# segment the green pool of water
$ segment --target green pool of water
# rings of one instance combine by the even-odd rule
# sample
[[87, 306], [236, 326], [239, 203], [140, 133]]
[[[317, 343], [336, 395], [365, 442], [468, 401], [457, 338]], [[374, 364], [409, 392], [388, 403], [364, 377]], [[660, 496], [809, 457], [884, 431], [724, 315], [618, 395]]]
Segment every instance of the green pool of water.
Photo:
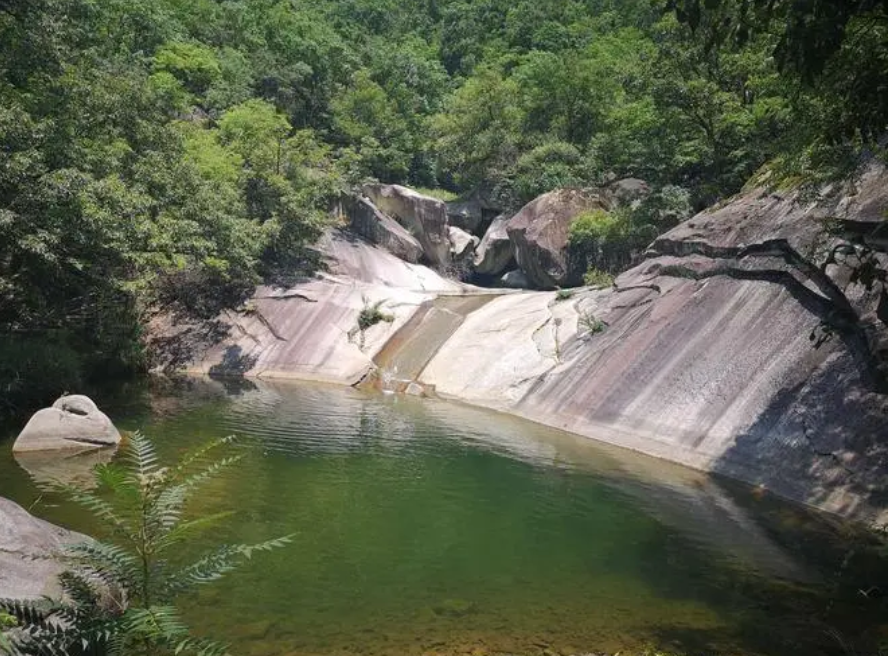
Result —
[[[639, 653], [648, 645], [690, 654], [844, 654], [840, 639], [861, 650], [872, 649], [881, 636], [878, 617], [886, 617], [882, 604], [857, 592], [885, 577], [854, 530], [828, 517], [763, 497], [750, 489], [508, 417], [455, 404], [303, 384], [224, 387], [220, 383], [196, 382], [163, 393], [131, 391], [108, 403], [109, 413], [123, 429], [144, 428], [168, 458], [209, 438], [236, 433], [246, 457], [198, 498], [193, 512], [236, 511], [229, 523], [184, 547], [184, 558], [221, 542], [252, 542], [294, 532], [292, 546], [260, 557], [234, 575], [180, 601], [196, 632], [231, 642], [233, 654], [252, 656], [327, 654], [512, 654]], [[26, 472], [10, 457], [11, 439], [0, 443], [0, 493], [32, 508], [32, 512], [73, 528], [95, 531], [88, 519], [57, 499], [41, 496]]]

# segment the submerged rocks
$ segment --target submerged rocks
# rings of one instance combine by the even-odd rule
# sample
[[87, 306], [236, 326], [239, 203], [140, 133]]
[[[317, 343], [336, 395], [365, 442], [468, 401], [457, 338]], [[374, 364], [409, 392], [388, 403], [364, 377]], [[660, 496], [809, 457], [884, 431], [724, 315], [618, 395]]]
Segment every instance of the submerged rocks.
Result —
[[509, 237], [514, 244], [517, 262], [532, 284], [543, 289], [550, 289], [561, 286], [572, 286], [580, 284], [583, 272], [573, 270], [569, 258], [568, 247], [569, 225], [582, 212], [598, 209], [607, 210], [608, 203], [599, 195], [579, 189], [560, 189], [542, 195], [525, 205], [505, 226]]
[[38, 599], [44, 596], [56, 597], [61, 594], [58, 577], [64, 568], [49, 556], [58, 553], [64, 545], [84, 540], [85, 537], [36, 518], [12, 501], [0, 497], [0, 598], [29, 599]]
[[425, 258], [431, 264], [437, 266], [446, 266], [450, 261], [450, 244], [448, 226], [447, 208], [444, 202], [399, 185], [373, 183], [364, 185], [362, 192], [380, 211], [393, 218], [400, 224], [421, 244]]
[[121, 441], [120, 435], [109, 418], [99, 410], [91, 399], [83, 395], [67, 395], [59, 398], [51, 407], [40, 410], [34, 414], [19, 435], [13, 446], [13, 452], [65, 450], [81, 451], [116, 445]]

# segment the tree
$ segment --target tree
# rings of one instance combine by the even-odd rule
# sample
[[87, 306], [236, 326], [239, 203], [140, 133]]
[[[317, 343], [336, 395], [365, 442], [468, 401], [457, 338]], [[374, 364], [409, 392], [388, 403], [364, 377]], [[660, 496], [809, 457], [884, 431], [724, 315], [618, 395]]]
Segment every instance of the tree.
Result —
[[188, 565], [177, 561], [176, 551], [184, 541], [230, 514], [225, 513], [185, 520], [185, 505], [203, 484], [240, 460], [240, 456], [228, 456], [206, 464], [206, 458], [213, 450], [232, 443], [232, 437], [214, 441], [184, 456], [176, 466], [162, 467], [151, 441], [137, 432], [130, 436], [123, 452], [122, 465], [104, 465], [96, 469], [97, 492], [90, 492], [70, 485], [50, 484], [46, 490], [64, 495], [93, 514], [109, 532], [109, 541], [90, 540], [67, 546], [59, 558], [68, 569], [59, 577], [67, 599], [34, 601], [0, 600], [0, 610], [15, 618], [18, 627], [7, 641], [6, 649], [12, 656], [38, 654], [141, 656], [190, 653], [202, 656], [222, 656], [225, 646], [191, 636], [173, 604], [176, 597], [194, 588], [219, 579], [256, 553], [283, 547], [291, 541], [287, 536], [252, 545], [223, 545]]

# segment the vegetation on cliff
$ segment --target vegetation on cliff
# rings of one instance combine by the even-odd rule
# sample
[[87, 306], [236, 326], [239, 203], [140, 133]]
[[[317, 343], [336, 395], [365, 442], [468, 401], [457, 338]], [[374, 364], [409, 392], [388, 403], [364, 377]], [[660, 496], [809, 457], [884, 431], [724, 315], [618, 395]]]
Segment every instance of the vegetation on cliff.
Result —
[[616, 177], [635, 176], [679, 192], [697, 209], [738, 190], [764, 162], [777, 162], [794, 176], [824, 170], [874, 144], [885, 128], [885, 5], [869, 0], [812, 3], [809, 17], [792, 3], [682, 0], [453, 0], [189, 1], [6, 0], [0, 4], [0, 379], [3, 405], [15, 407], [98, 378], [144, 368], [140, 334], [146, 311], [160, 303], [178, 303], [208, 315], [258, 281], [311, 265], [305, 247], [320, 231], [333, 197], [366, 177], [459, 193], [481, 186], [511, 208], [557, 186], [598, 184]]

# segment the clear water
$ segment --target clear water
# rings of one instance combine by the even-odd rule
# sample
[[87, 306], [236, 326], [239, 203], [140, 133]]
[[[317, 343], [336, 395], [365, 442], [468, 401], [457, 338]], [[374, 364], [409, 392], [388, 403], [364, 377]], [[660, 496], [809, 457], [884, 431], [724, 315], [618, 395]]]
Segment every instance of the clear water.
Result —
[[[235, 510], [229, 523], [184, 547], [184, 559], [220, 542], [250, 542], [295, 532], [292, 546], [260, 557], [229, 578], [181, 601], [196, 632], [232, 642], [232, 653], [250, 656], [354, 654], [511, 654], [640, 653], [649, 645], [690, 654], [845, 654], [843, 643], [867, 654], [885, 634], [883, 602], [857, 590], [885, 581], [885, 571], [870, 556], [866, 539], [831, 518], [764, 497], [750, 489], [505, 416], [445, 402], [302, 384], [223, 387], [220, 383], [195, 382], [159, 393], [127, 390], [105, 403], [122, 429], [144, 428], [168, 457], [209, 438], [236, 433], [247, 457], [196, 500], [194, 513]], [[11, 459], [11, 439], [0, 443], [0, 493], [32, 508], [32, 512], [79, 530], [101, 530], [60, 500], [40, 496], [26, 472]]]

